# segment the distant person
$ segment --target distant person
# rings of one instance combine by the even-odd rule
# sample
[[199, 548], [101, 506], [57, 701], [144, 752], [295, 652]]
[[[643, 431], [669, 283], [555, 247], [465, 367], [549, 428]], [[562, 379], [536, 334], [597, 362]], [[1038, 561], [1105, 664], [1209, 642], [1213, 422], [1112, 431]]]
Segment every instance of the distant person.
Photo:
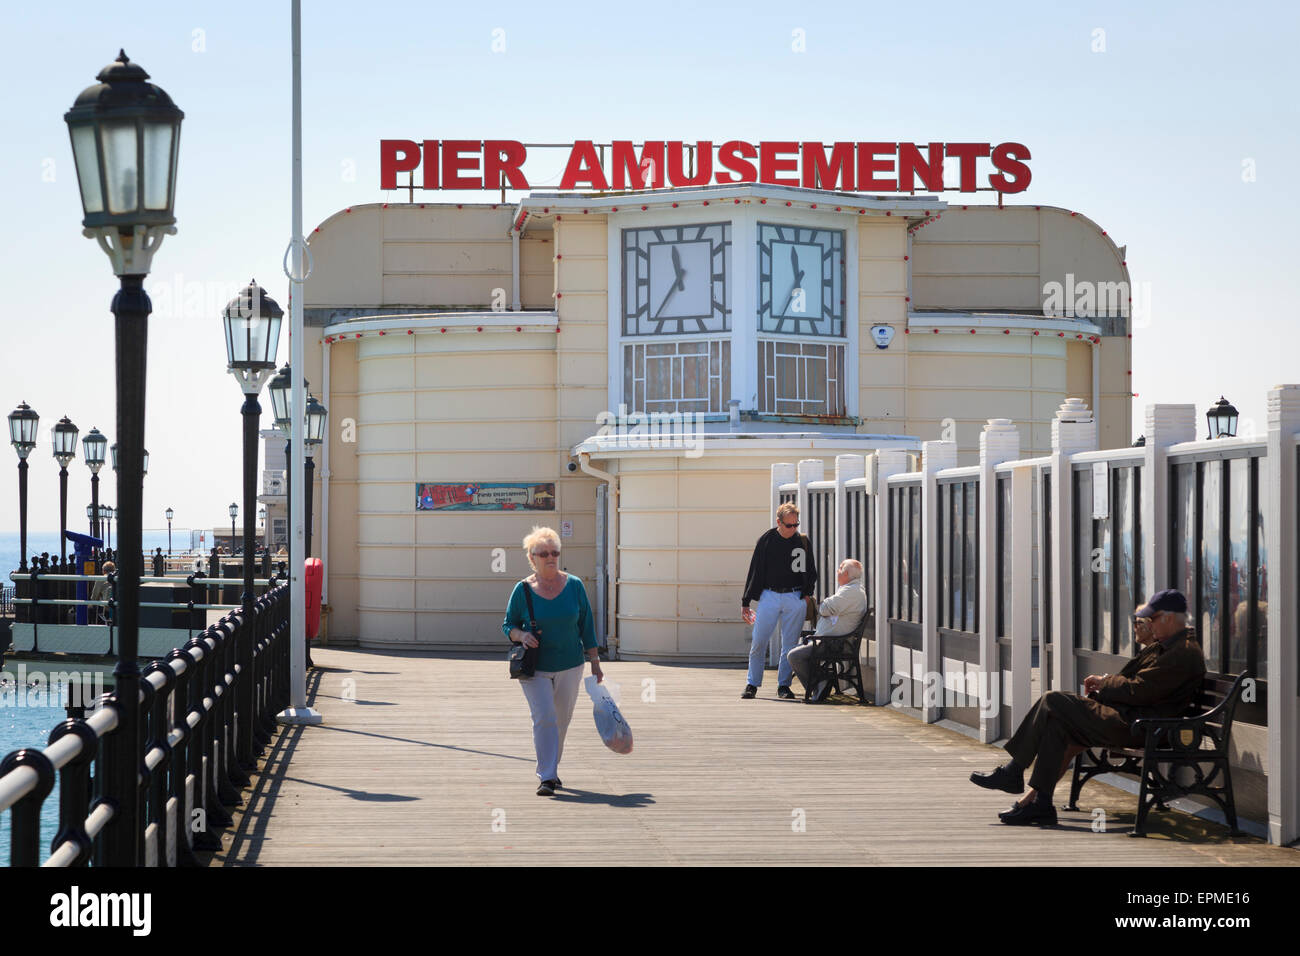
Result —
[[1090, 675], [1084, 679], [1085, 698], [1073, 693], [1052, 690], [1038, 699], [1005, 747], [1012, 761], [987, 773], [973, 773], [969, 779], [980, 787], [1018, 794], [1024, 791], [1023, 773], [1033, 764], [1029, 793], [998, 818], [1007, 825], [1057, 825], [1057, 816], [1053, 801], [1054, 788], [1074, 755], [1087, 747], [1143, 747], [1146, 739], [1130, 730], [1134, 719], [1182, 716], [1198, 694], [1206, 669], [1202, 648], [1190, 637], [1186, 622], [1187, 601], [1180, 591], [1169, 589], [1158, 592], [1134, 613], [1135, 642], [1140, 650], [1117, 675]]
[[[537, 796], [550, 796], [563, 785], [558, 777], [558, 766], [582, 676], [584, 655], [590, 662], [592, 675], [603, 681], [591, 608], [582, 580], [559, 569], [560, 537], [552, 528], [536, 526], [523, 540], [523, 548], [534, 573], [516, 584], [508, 602], [502, 630], [512, 642], [539, 648], [535, 676], [518, 679], [531, 712], [536, 759]], [[530, 617], [535, 617], [541, 636], [528, 632]], [[529, 614], [528, 600], [531, 596], [534, 615]]]
[[[107, 579], [102, 581], [97, 581], [93, 586], [90, 598], [93, 601], [110, 601], [112, 590]], [[110, 619], [110, 609], [106, 606], [92, 605], [97, 623], [108, 623]], [[107, 576], [116, 572], [116, 566], [112, 561], [105, 561], [102, 566], [102, 573]]]
[[[756, 542], [742, 598], [742, 621], [752, 626], [747, 683], [741, 699], [753, 699], [762, 683], [766, 654], [772, 634], [779, 628], [781, 639], [781, 653], [779, 658], [777, 697], [794, 700], [790, 684], [792, 668], [787, 655], [795, 648], [802, 624], [808, 613], [803, 597], [815, 594], [817, 574], [810, 537], [798, 532], [799, 512], [796, 505], [787, 501], [778, 507], [775, 527], [764, 533]], [[752, 601], [757, 601], [757, 612], [749, 607]]]
[[[821, 643], [818, 638], [850, 634], [855, 630], [868, 610], [868, 602], [862, 583], [863, 565], [855, 559], [844, 559], [837, 569], [837, 591], [823, 600], [817, 608], [819, 618], [812, 640], [791, 650], [787, 657], [795, 674], [806, 689], [810, 688], [814, 657]], [[813, 689], [813, 700], [820, 701], [828, 695], [830, 688], [824, 680], [819, 687]]]

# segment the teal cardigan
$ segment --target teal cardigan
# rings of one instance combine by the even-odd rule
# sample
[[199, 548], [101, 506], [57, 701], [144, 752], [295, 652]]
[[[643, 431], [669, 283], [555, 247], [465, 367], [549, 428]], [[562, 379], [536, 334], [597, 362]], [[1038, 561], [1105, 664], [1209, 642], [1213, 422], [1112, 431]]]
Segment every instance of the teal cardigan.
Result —
[[[542, 632], [536, 669], [540, 671], [560, 671], [583, 665], [585, 657], [584, 651], [597, 647], [589, 601], [581, 578], [566, 574], [567, 582], [555, 599], [544, 599], [533, 590], [532, 597], [537, 622]], [[509, 600], [502, 629], [508, 639], [512, 628], [527, 629], [529, 616], [524, 589], [529, 586], [521, 581], [516, 584]]]

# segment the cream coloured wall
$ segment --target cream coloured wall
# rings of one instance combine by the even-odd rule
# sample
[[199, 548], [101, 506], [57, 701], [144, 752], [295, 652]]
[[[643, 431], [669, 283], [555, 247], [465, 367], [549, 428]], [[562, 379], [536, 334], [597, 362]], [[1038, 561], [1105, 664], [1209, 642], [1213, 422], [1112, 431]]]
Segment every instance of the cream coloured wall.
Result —
[[[357, 341], [357, 481], [358, 637], [363, 646], [418, 645], [447, 648], [500, 646], [503, 610], [513, 581], [529, 573], [519, 543], [534, 523], [549, 524], [556, 516], [549, 512], [429, 513], [415, 511], [415, 483], [422, 481], [549, 481], [555, 477], [554, 430], [556, 394], [554, 371], [555, 333], [517, 333], [375, 335]], [[505, 555], [504, 568], [494, 569], [495, 548]], [[559, 511], [567, 491], [557, 486]]]
[[[765, 455], [705, 454], [698, 458], [621, 458], [614, 465], [620, 481], [618, 631], [621, 658], [737, 661], [748, 655], [749, 629], [739, 618], [744, 583], [755, 542], [769, 527], [771, 463], [790, 459], [790, 451]], [[825, 456], [826, 476], [834, 476], [835, 456]], [[820, 457], [802, 450], [800, 457]]]
[[[443, 309], [490, 308], [496, 289], [504, 290], [506, 309], [511, 305], [512, 249], [509, 233], [513, 206], [502, 204], [367, 204], [347, 208], [326, 219], [308, 236], [315, 268], [307, 283], [305, 303], [308, 308], [336, 306], [388, 307], [393, 306], [421, 306], [433, 311]], [[521, 298], [524, 309], [550, 309], [552, 304], [551, 234], [545, 227], [527, 231], [520, 243]]]

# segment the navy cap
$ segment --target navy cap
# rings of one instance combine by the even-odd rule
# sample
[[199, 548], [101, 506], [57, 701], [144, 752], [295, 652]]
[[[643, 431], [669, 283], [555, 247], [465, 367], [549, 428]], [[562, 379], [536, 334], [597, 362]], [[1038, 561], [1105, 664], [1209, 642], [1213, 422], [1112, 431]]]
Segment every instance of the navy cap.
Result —
[[1142, 618], [1150, 618], [1160, 612], [1186, 613], [1187, 609], [1187, 601], [1183, 594], [1176, 589], [1166, 589], [1156, 593], [1140, 608], [1135, 613], [1135, 617]]

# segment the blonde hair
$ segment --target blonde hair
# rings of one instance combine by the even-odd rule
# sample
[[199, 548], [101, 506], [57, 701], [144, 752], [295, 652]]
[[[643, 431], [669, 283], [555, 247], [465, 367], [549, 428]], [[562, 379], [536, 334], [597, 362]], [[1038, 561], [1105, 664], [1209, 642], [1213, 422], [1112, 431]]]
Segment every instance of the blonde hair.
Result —
[[798, 506], [792, 502], [785, 502], [780, 505], [777, 510], [776, 515], [778, 522], [790, 513], [799, 514]]
[[556, 550], [561, 550], [560, 537], [556, 531], [550, 527], [534, 526], [530, 533], [523, 538], [522, 546], [530, 566], [536, 569], [532, 554], [534, 548], [537, 544], [545, 542], [553, 542]]

